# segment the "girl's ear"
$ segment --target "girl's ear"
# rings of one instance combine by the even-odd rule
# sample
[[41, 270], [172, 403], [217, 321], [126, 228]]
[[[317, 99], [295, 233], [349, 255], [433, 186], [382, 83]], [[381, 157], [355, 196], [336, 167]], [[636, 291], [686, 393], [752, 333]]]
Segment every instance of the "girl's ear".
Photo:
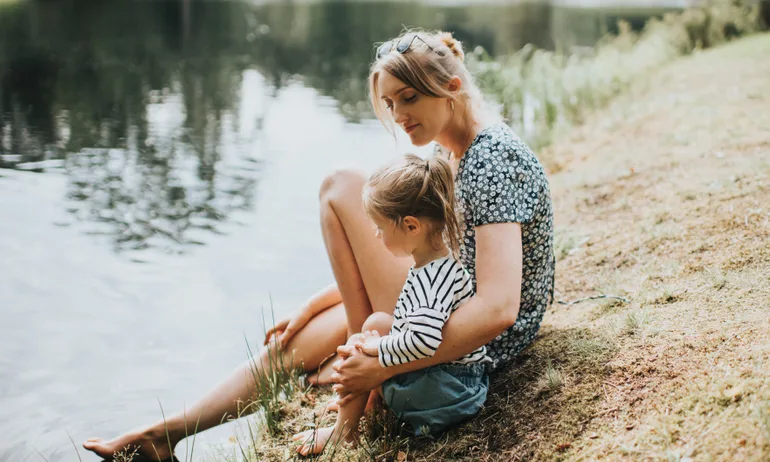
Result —
[[402, 223], [404, 231], [408, 233], [415, 233], [420, 231], [421, 225], [420, 221], [416, 217], [408, 216], [404, 218]]

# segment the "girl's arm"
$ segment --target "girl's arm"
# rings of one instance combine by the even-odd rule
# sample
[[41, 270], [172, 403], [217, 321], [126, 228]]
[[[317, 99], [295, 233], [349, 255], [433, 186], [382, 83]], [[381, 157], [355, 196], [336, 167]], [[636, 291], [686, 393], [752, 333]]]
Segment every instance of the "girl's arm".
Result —
[[[377, 340], [377, 355], [383, 367], [389, 367], [433, 356], [442, 342], [444, 326], [454, 307], [466, 302], [473, 294], [473, 287], [470, 276], [459, 263], [453, 261], [448, 264], [444, 263], [436, 270], [437, 274], [431, 275], [428, 268], [416, 270], [412, 277], [415, 284], [409, 284], [419, 305], [409, 307], [401, 313], [405, 321], [399, 330]], [[404, 296], [405, 301], [412, 298], [408, 296]], [[366, 349], [362, 351], [369, 353]]]
[[385, 368], [380, 365], [378, 358], [368, 356], [352, 347], [344, 346], [338, 347], [338, 353], [347, 359], [334, 363], [336, 372], [331, 379], [337, 383], [334, 388], [340, 395], [339, 403], [343, 405], [350, 399], [374, 388], [392, 376], [455, 360], [488, 343], [515, 323], [519, 312], [522, 275], [522, 249], [521, 226], [517, 223], [497, 223], [476, 227], [476, 261], [477, 293], [450, 316], [444, 327], [441, 345], [432, 357]]
[[268, 344], [274, 335], [280, 346], [285, 346], [293, 335], [304, 327], [307, 322], [321, 312], [342, 302], [342, 297], [336, 284], [332, 284], [313, 295], [300, 309], [298, 313], [279, 322], [266, 331], [264, 345]]

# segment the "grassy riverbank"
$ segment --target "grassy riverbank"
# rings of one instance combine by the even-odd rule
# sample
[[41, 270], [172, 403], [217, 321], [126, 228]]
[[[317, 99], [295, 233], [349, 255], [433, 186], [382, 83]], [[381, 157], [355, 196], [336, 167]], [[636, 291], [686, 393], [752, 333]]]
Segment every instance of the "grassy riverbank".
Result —
[[[558, 171], [551, 174], [558, 237], [557, 300], [570, 301], [601, 294], [618, 295], [629, 300], [602, 299], [569, 305], [555, 304], [549, 311], [538, 339], [511, 368], [495, 377], [488, 405], [476, 419], [448, 433], [438, 442], [397, 440], [380, 432], [359, 450], [327, 454], [323, 460], [481, 460], [622, 459], [685, 460], [766, 460], [770, 455], [770, 326], [767, 322], [770, 296], [770, 65], [770, 35], [757, 35], [680, 59], [632, 83], [628, 90], [599, 112], [586, 115], [585, 124], [542, 152], [560, 159]], [[309, 422], [322, 423], [320, 410], [328, 392], [299, 393], [282, 408], [274, 433], [250, 448], [251, 437], [240, 439], [252, 460], [284, 460], [292, 451], [285, 438]]]

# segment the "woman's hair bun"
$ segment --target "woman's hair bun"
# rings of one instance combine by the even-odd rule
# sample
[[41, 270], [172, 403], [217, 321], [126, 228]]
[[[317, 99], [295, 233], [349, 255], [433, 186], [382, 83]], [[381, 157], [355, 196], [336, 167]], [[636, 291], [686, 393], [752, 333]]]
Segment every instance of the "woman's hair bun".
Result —
[[448, 47], [455, 57], [462, 61], [464, 60], [464, 53], [462, 49], [462, 44], [453, 37], [451, 32], [441, 32], [436, 36], [442, 43]]

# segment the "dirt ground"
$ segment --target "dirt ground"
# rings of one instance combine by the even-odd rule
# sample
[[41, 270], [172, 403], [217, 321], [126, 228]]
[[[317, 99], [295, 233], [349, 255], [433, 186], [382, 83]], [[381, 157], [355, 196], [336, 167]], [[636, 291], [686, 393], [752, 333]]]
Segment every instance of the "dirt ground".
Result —
[[[699, 460], [770, 460], [770, 61], [770, 35], [764, 34], [681, 59], [640, 80], [609, 106], [590, 117], [587, 123], [540, 154], [550, 168], [557, 232], [557, 301], [568, 302], [604, 294], [623, 298], [607, 298], [570, 304], [556, 303], [548, 312], [538, 339], [509, 369], [495, 376], [487, 405], [479, 416], [435, 441], [386, 442], [371, 449], [365, 460]], [[286, 446], [266, 448], [280, 458], [289, 456]], [[296, 417], [287, 420], [287, 433], [308, 417]], [[318, 409], [325, 396], [309, 395], [309, 405]]]

